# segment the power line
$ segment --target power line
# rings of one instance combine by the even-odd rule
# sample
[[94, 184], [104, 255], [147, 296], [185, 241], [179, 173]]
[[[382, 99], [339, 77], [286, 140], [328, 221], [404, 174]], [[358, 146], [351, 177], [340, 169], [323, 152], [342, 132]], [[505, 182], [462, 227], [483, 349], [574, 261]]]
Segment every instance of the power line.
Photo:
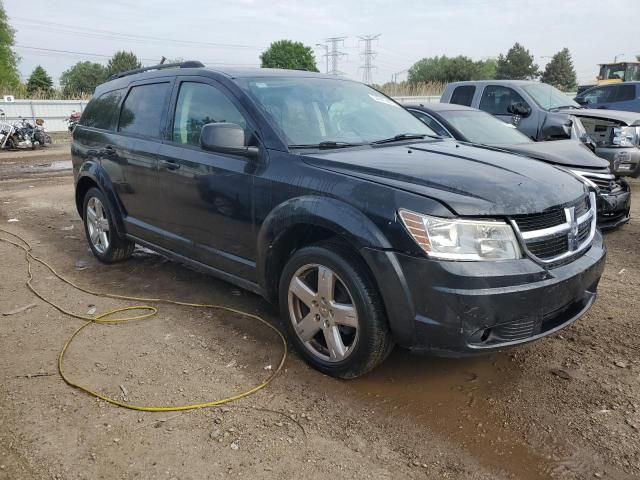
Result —
[[372, 84], [372, 70], [376, 68], [372, 63], [373, 59], [375, 58], [377, 53], [372, 50], [372, 45], [373, 41], [377, 41], [381, 34], [373, 34], [371, 35], [366, 35], [358, 37], [360, 41], [364, 42], [364, 49], [361, 55], [363, 59], [364, 64], [360, 67], [363, 71], [363, 83], [368, 84]]
[[[30, 50], [53, 56], [59, 55], [64, 56], [72, 56], [89, 57], [104, 58], [108, 59], [112, 58], [112, 55], [65, 50], [42, 48], [44, 47], [37, 47], [21, 45], [14, 46], [17, 48]], [[201, 62], [207, 65], [234, 66], [246, 66], [257, 67], [257, 64], [245, 64], [229, 63], [209, 61], [203, 61]], [[139, 58], [139, 60], [157, 63], [160, 56], [153, 58]]]
[[338, 68], [338, 62], [340, 58], [346, 56], [346, 53], [339, 51], [339, 46], [344, 44], [344, 40], [348, 37], [333, 37], [325, 39], [325, 42], [330, 45], [329, 52], [327, 56], [330, 62], [330, 68], [328, 73], [335, 75], [342, 75], [343, 73]]
[[252, 45], [208, 42], [160, 37], [151, 36], [118, 32], [114, 31], [82, 27], [19, 17], [12, 17], [15, 23], [25, 25], [28, 27], [36, 27], [60, 31], [58, 32], [83, 36], [92, 37], [116, 39], [131, 41], [138, 41], [143, 40], [146, 42], [151, 41], [164, 43], [172, 43], [201, 47], [216, 48], [222, 47], [229, 48], [262, 49], [267, 47]]

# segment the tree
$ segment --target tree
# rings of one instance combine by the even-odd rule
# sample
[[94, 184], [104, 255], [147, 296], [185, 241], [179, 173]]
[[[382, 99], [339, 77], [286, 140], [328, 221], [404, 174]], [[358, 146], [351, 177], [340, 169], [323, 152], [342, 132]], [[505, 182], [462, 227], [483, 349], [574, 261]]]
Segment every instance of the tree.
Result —
[[39, 91], [42, 92], [49, 92], [52, 88], [53, 84], [52, 79], [47, 73], [45, 69], [39, 65], [34, 69], [29, 78], [27, 84], [27, 90], [29, 94], [32, 94]]
[[281, 40], [272, 43], [269, 48], [260, 55], [261, 63], [261, 68], [273, 68], [303, 70], [309, 71], [318, 72], [312, 48], [304, 45], [300, 42], [296, 42], [288, 40]]
[[577, 79], [570, 52], [566, 47], [553, 56], [551, 60], [546, 66], [541, 78], [542, 82], [550, 84], [563, 91], [567, 92], [574, 91], [577, 87]]
[[97, 85], [103, 83], [106, 79], [106, 70], [104, 66], [98, 63], [94, 63], [89, 61], [77, 62], [73, 67], [63, 72], [60, 81], [63, 91], [65, 95], [74, 95], [86, 93], [93, 93]]
[[106, 76], [108, 77], [112, 75], [130, 70], [136, 69], [141, 67], [141, 63], [137, 57], [133, 52], [119, 51], [118, 50], [108, 62], [106, 69]]
[[436, 82], [445, 83], [456, 81], [491, 79], [495, 77], [495, 60], [479, 61], [474, 61], [468, 57], [460, 55], [456, 57], [438, 56], [428, 58], [424, 58], [415, 63], [409, 70], [408, 75], [408, 81], [410, 84]]
[[521, 80], [537, 78], [539, 75], [538, 65], [534, 64], [534, 57], [523, 46], [516, 42], [512, 48], [508, 51], [506, 56], [500, 54], [497, 61], [496, 79], [506, 79]]
[[0, 0], [0, 85], [7, 87], [14, 87], [19, 85], [20, 79], [17, 68], [19, 57], [13, 52], [12, 48], [14, 44], [14, 31], [9, 24], [2, 2]]

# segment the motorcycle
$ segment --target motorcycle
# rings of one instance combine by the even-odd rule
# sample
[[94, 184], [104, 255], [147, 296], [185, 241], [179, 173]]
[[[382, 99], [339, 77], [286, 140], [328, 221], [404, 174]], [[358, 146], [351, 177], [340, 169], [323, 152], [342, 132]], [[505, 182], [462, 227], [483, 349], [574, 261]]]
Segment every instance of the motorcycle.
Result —
[[29, 148], [34, 149], [38, 146], [44, 146], [52, 143], [52, 138], [44, 131], [44, 120], [40, 118], [35, 120], [35, 125], [21, 117], [20, 120], [11, 124], [6, 121], [6, 114], [0, 108], [0, 149], [8, 149]]
[[52, 143], [51, 137], [46, 133], [43, 125], [45, 120], [41, 118], [37, 118], [35, 121], [36, 124], [33, 130], [33, 136], [32, 134], [33, 141], [39, 143], [41, 147]]
[[72, 134], [74, 130], [79, 121], [81, 116], [81, 112], [73, 111], [72, 112], [67, 120], [69, 133], [70, 131]]

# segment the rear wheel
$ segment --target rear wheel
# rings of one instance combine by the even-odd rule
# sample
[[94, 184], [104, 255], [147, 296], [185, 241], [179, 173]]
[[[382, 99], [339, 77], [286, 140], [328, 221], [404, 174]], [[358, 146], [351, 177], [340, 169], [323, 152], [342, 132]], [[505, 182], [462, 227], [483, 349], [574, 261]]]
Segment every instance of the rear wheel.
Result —
[[298, 351], [308, 363], [325, 374], [341, 378], [354, 378], [372, 369], [384, 360], [392, 350], [393, 344], [381, 298], [363, 263], [356, 258], [351, 250], [339, 244], [325, 243], [304, 248], [296, 252], [285, 266], [280, 283], [280, 305], [290, 338]]
[[114, 228], [113, 213], [109, 209], [108, 203], [102, 192], [98, 189], [94, 187], [87, 191], [83, 204], [83, 217], [86, 236], [90, 247], [94, 255], [101, 261], [107, 263], [112, 263], [121, 261], [131, 256], [135, 247], [135, 243], [125, 239], [121, 239], [117, 234]]

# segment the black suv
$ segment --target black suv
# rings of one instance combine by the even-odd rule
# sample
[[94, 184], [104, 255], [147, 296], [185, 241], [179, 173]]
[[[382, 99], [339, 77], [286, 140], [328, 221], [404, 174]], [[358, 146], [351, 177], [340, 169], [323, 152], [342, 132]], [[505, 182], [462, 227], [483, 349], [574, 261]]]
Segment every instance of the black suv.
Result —
[[571, 324], [593, 305], [606, 253], [596, 224], [594, 192], [576, 177], [549, 165], [518, 156], [442, 139], [398, 104], [366, 85], [331, 76], [284, 70], [213, 71], [194, 61], [127, 72], [98, 87], [73, 134], [72, 150], [77, 202], [92, 252], [104, 263], [127, 259], [136, 242], [278, 302], [290, 338], [306, 361], [329, 375], [350, 379], [381, 363], [395, 345], [455, 355], [482, 352], [532, 341]]

